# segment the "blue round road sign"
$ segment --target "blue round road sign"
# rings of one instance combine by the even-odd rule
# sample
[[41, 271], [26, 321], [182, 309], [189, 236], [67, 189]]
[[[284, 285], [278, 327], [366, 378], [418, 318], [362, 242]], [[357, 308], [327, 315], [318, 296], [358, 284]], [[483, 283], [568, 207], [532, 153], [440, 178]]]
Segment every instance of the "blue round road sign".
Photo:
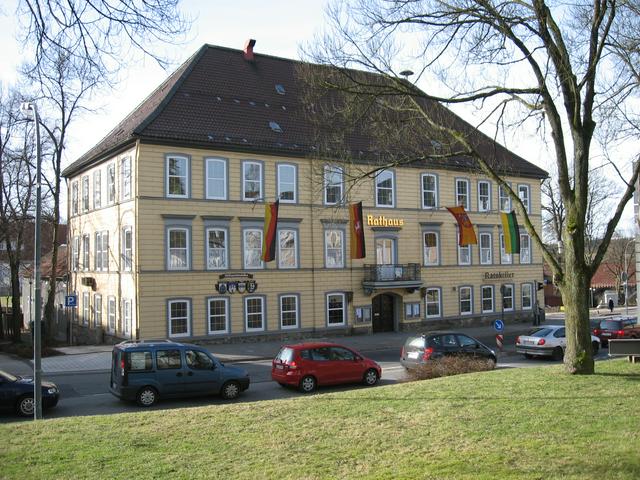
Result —
[[494, 322], [494, 329], [499, 332], [503, 331], [504, 329], [504, 324], [502, 320], [498, 319], [497, 318]]

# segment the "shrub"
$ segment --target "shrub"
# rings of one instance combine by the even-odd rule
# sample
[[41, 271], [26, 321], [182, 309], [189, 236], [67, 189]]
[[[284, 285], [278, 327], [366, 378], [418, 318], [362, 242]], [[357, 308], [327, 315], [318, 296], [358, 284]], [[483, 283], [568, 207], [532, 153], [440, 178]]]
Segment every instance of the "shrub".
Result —
[[473, 372], [492, 370], [495, 368], [495, 363], [487, 359], [462, 357], [458, 356], [446, 356], [439, 359], [431, 360], [415, 368], [407, 370], [407, 381], [411, 381], [422, 380]]

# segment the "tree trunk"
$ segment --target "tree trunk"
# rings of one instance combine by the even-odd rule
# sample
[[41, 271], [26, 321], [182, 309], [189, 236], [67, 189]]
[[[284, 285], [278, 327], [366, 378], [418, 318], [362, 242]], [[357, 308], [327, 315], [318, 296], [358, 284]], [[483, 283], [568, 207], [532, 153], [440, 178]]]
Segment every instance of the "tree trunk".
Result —
[[566, 346], [564, 360], [564, 364], [567, 372], [573, 374], [594, 374], [594, 368], [589, 321], [589, 290], [591, 275], [585, 264], [584, 253], [580, 239], [574, 240], [568, 232], [565, 236], [565, 274], [560, 287], [565, 308]]
[[22, 317], [21, 313], [20, 294], [19, 273], [20, 263], [19, 258], [16, 262], [12, 257], [10, 260], [11, 288], [12, 294], [12, 318], [10, 326], [10, 334], [12, 342], [17, 343], [21, 341]]
[[47, 296], [47, 300], [44, 309], [44, 318], [46, 326], [46, 334], [44, 337], [44, 345], [51, 345], [55, 337], [55, 304], [57, 285], [57, 278], [58, 274], [57, 270], [58, 252], [58, 231], [59, 227], [58, 202], [58, 198], [56, 197], [54, 209], [54, 218], [52, 232], [52, 243], [51, 270], [49, 278], [49, 288]]

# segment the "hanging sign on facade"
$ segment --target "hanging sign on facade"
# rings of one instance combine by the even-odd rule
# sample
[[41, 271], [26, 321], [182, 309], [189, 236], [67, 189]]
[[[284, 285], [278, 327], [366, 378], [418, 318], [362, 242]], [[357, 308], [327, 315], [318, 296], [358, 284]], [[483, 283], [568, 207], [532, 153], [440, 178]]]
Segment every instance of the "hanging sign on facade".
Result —
[[[220, 275], [220, 281], [217, 282], [215, 286], [216, 291], [221, 294], [232, 294], [237, 292], [242, 294], [245, 293], [254, 293], [257, 289], [257, 282], [253, 278], [252, 274], [239, 273], [241, 274], [226, 274]], [[237, 280], [237, 278], [241, 278], [244, 280]]]

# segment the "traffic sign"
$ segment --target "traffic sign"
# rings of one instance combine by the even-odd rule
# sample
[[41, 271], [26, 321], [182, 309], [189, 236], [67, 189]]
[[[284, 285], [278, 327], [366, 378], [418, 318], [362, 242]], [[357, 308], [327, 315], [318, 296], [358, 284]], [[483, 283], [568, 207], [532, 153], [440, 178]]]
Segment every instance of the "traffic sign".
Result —
[[69, 295], [65, 295], [65, 307], [77, 307], [77, 295], [73, 294]]
[[502, 320], [498, 319], [497, 318], [494, 322], [494, 329], [498, 332], [502, 332], [504, 329], [504, 324]]
[[496, 337], [496, 341], [497, 347], [502, 351], [504, 338], [502, 334], [497, 334]]

